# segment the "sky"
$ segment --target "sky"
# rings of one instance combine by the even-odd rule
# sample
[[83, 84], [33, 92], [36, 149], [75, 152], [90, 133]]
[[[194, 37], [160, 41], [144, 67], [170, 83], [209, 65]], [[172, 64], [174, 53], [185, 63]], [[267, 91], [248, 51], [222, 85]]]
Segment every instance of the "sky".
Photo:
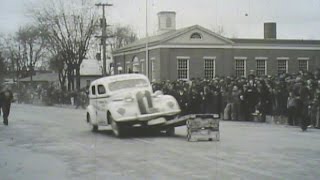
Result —
[[[223, 35], [230, 38], [263, 38], [263, 22], [277, 22], [277, 39], [320, 39], [320, 0], [107, 0], [86, 0], [89, 1], [113, 3], [113, 6], [107, 8], [107, 18], [108, 24], [115, 24], [130, 25], [137, 33], [139, 37], [144, 37], [146, 33], [146, 1], [148, 1], [148, 17], [148, 34], [151, 35], [157, 33], [157, 13], [161, 11], [176, 11], [176, 24], [177, 28], [181, 28], [197, 24], [211, 30], [217, 29], [217, 27], [223, 27]], [[0, 0], [0, 33], [13, 33], [17, 31], [21, 25], [32, 22], [32, 19], [27, 15], [28, 9], [38, 7], [46, 0]], [[96, 11], [102, 11], [98, 7]]]

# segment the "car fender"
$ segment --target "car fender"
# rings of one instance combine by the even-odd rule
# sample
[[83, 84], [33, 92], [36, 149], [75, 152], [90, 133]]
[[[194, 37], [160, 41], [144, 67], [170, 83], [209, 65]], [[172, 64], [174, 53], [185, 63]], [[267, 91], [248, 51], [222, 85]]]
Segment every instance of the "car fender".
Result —
[[97, 123], [97, 116], [95, 108], [91, 105], [89, 105], [86, 109], [88, 115], [89, 113], [90, 118], [90, 122], [88, 122], [88, 123], [96, 125]]
[[117, 112], [119, 108], [123, 107], [124, 106], [123, 104], [125, 103], [119, 102], [110, 102], [108, 105], [107, 110], [108, 108], [107, 112], [109, 112], [112, 117], [116, 122], [118, 118], [119, 119], [122, 116], [118, 113], [120, 112]]
[[[129, 102], [129, 103], [122, 101], [118, 101], [120, 102], [112, 102], [108, 104], [108, 111], [112, 116], [115, 121], [119, 121], [117, 120], [124, 117], [134, 117], [138, 115], [139, 110], [136, 104], [136, 102]], [[121, 113], [121, 109], [123, 109], [124, 113], [122, 115]]]
[[158, 97], [156, 97], [152, 100], [156, 103], [156, 106], [166, 108], [164, 109], [168, 110], [172, 109], [166, 106], [168, 105], [165, 103], [170, 102], [174, 103], [174, 109], [180, 110], [180, 109], [179, 105], [177, 101], [173, 96], [169, 95], [162, 95]]

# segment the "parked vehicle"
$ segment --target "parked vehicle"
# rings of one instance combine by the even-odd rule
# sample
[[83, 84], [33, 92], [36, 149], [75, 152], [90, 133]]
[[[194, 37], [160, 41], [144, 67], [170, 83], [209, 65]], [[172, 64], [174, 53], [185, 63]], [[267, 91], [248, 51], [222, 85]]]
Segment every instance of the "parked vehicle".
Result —
[[[147, 77], [140, 74], [123, 74], [121, 75], [117, 75], [101, 78], [96, 80], [91, 83], [89, 91], [89, 104], [87, 108], [87, 121], [92, 127], [92, 131], [97, 131], [100, 126], [106, 126], [111, 125], [113, 132], [116, 136], [122, 136], [127, 130], [127, 128], [136, 127], [162, 125], [168, 121], [174, 119], [175, 116], [180, 113], [180, 108], [175, 98], [170, 95], [164, 95], [161, 91], [157, 91], [154, 93]], [[168, 129], [172, 133], [175, 129]]]

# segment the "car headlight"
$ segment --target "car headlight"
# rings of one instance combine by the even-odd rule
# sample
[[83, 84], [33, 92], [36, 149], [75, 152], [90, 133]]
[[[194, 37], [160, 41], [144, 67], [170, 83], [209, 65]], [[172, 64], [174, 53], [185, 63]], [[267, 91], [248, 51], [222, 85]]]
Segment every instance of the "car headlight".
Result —
[[132, 94], [129, 94], [125, 96], [124, 101], [127, 102], [133, 102], [134, 100], [134, 98], [130, 95]]
[[119, 108], [117, 111], [119, 114], [123, 116], [125, 114], [126, 110], [123, 108]]
[[166, 103], [168, 104], [166, 105], [170, 108], [173, 108], [175, 104], [171, 101], [170, 101]]

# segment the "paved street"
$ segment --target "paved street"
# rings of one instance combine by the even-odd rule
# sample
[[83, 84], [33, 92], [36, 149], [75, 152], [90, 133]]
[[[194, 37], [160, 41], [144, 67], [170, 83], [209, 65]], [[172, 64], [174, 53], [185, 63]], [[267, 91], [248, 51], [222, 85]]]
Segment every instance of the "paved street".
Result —
[[221, 122], [221, 142], [187, 142], [185, 138], [186, 134], [186, 127], [176, 128], [176, 137], [167, 137], [161, 134], [155, 135], [141, 134], [134, 131], [131, 137], [123, 139], [115, 138], [109, 128], [105, 128], [98, 133], [91, 132], [85, 121], [85, 111], [68, 108], [31, 106], [14, 104], [8, 127], [0, 125], [0, 180], [22, 179], [26, 180], [45, 179], [140, 179], [235, 179], [320, 179], [320, 130], [312, 129], [307, 132], [301, 132], [300, 128], [267, 124], [244, 122], [235, 122], [225, 121]]

